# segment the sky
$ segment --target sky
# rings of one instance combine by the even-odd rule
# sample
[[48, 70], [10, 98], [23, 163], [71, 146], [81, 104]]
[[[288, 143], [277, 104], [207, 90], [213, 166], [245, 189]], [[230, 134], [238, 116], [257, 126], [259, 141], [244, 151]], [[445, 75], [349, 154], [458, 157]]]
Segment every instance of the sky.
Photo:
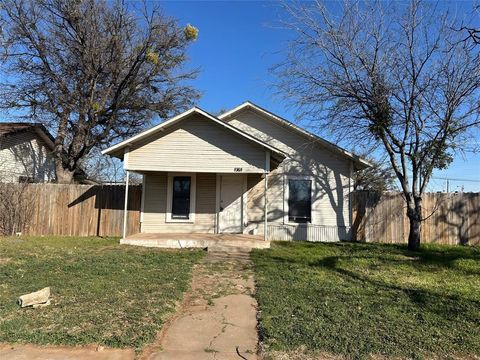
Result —
[[[301, 124], [301, 119], [296, 119], [294, 112], [285, 101], [276, 96], [271, 86], [276, 81], [269, 69], [282, 59], [282, 51], [292, 34], [278, 25], [282, 10], [279, 4], [274, 2], [246, 1], [231, 2], [223, 1], [216, 2], [200, 1], [168, 1], [161, 3], [165, 13], [178, 19], [181, 25], [191, 24], [199, 29], [199, 37], [189, 50], [190, 65], [200, 67], [200, 75], [193, 83], [203, 94], [198, 104], [204, 110], [214, 113], [222, 109], [231, 109], [247, 99], [287, 119]], [[469, 154], [457, 155], [454, 161], [447, 170], [435, 172], [429, 187], [430, 191], [446, 191], [447, 180], [442, 178], [449, 178], [449, 191], [480, 191], [480, 154]], [[317, 134], [330, 140], [329, 135], [317, 131]], [[468, 2], [461, 2], [459, 6], [469, 6]]]
[[278, 4], [271, 2], [237, 2], [170, 1], [161, 3], [166, 14], [174, 17], [179, 20], [181, 25], [191, 24], [199, 29], [199, 39], [189, 48], [190, 64], [200, 67], [201, 72], [194, 84], [204, 93], [198, 105], [211, 113], [223, 109], [229, 109], [247, 100], [266, 106], [271, 111], [290, 115], [280, 101], [275, 101], [270, 86], [274, 80], [268, 69], [281, 59], [279, 52], [290, 35], [286, 30], [279, 29], [274, 22], [275, 14], [281, 10]]

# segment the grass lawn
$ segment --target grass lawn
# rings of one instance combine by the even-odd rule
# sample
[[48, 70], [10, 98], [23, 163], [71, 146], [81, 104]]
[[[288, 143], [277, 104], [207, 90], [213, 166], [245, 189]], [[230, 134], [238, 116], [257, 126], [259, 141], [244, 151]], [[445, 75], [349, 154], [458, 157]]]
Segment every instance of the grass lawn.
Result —
[[[183, 293], [189, 288], [192, 266], [203, 256], [201, 251], [170, 251], [120, 246], [116, 238], [105, 238], [46, 237], [42, 238], [0, 238], [0, 342], [22, 342], [26, 343], [75, 345], [95, 343], [115, 347], [133, 347], [138, 349], [152, 341], [165, 320], [174, 310]], [[19, 295], [38, 290], [49, 285], [52, 290], [52, 305], [37, 309], [28, 308], [20, 309], [15, 302]]]
[[257, 288], [257, 298], [260, 308], [260, 336], [267, 353], [286, 352], [325, 353], [338, 355], [350, 358], [362, 358], [381, 355], [408, 358], [427, 358], [472, 357], [480, 355], [480, 248], [435, 246], [424, 246], [420, 252], [409, 252], [403, 246], [344, 243], [323, 244], [293, 243], [275, 243], [270, 250], [256, 250], [251, 254], [255, 265]]

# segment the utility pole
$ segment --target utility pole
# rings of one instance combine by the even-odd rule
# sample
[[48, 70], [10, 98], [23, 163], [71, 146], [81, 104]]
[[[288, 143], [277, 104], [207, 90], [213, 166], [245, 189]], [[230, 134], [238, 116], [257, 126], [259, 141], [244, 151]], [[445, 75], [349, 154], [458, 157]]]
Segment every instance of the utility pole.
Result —
[[446, 182], [446, 190], [448, 194], [449, 191], [449, 179], [447, 179]]

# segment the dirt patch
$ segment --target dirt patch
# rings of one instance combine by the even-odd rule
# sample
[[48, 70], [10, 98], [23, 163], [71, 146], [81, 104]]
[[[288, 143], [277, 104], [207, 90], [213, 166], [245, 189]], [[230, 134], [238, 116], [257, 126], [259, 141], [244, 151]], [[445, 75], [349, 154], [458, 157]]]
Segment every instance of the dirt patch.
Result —
[[135, 356], [135, 353], [133, 349], [113, 349], [95, 346], [75, 347], [45, 346], [23, 345], [12, 345], [4, 344], [0, 346], [0, 359], [19, 360], [33, 359], [38, 360], [88, 360], [93, 358], [97, 360], [133, 360]]
[[1, 258], [0, 256], [0, 265], [6, 264], [11, 262], [13, 260], [10, 258]]
[[264, 354], [262, 357], [263, 360], [345, 360], [346, 358], [336, 355], [326, 353], [308, 354], [304, 349], [300, 349], [296, 351], [281, 352], [283, 351], [271, 351], [267, 353], [269, 354]]

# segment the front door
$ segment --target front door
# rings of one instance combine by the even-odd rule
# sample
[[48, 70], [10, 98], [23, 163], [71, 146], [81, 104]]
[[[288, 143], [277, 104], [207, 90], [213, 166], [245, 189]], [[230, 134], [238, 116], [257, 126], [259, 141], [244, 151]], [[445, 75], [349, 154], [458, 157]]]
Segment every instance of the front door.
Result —
[[243, 210], [242, 197], [243, 192], [244, 176], [237, 174], [226, 174], [224, 175], [220, 175], [220, 189], [219, 193], [220, 197], [219, 202], [219, 233], [242, 233], [242, 214]]

